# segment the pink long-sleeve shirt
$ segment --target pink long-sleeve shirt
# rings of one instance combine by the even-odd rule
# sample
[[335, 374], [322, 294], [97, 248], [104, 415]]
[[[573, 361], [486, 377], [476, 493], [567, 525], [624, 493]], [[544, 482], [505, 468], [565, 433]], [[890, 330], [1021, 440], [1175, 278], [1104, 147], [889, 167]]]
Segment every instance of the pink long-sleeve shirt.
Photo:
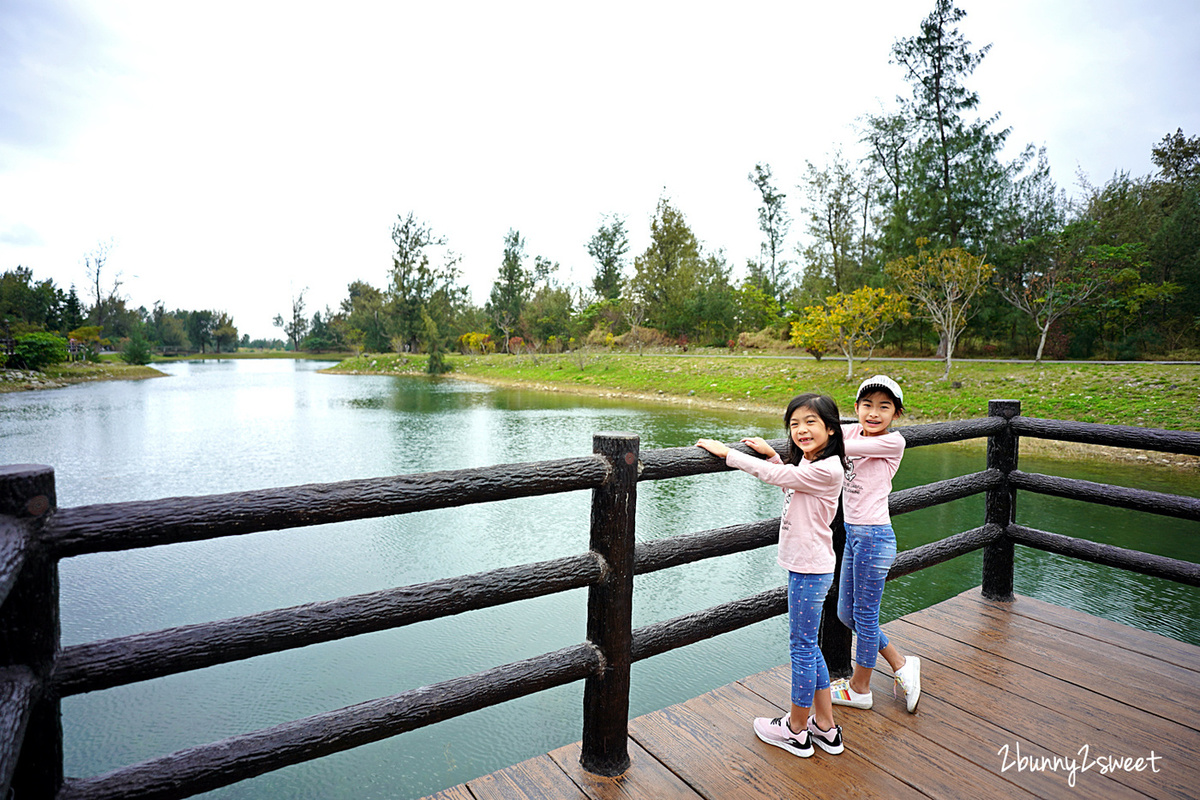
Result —
[[799, 465], [784, 464], [777, 454], [767, 461], [731, 449], [726, 458], [727, 465], [737, 468], [784, 490], [784, 505], [781, 518], [777, 562], [784, 568], [792, 572], [808, 574], [825, 574], [834, 572], [835, 560], [830, 525], [836, 513], [844, 475], [838, 457], [829, 457], [815, 461], [801, 460]]
[[850, 469], [845, 476], [843, 494], [844, 521], [849, 524], [866, 525], [887, 525], [891, 523], [888, 505], [888, 497], [892, 489], [892, 480], [901, 462], [906, 443], [902, 434], [891, 432], [878, 436], [865, 436], [860, 424], [842, 425], [847, 458], [850, 463]]

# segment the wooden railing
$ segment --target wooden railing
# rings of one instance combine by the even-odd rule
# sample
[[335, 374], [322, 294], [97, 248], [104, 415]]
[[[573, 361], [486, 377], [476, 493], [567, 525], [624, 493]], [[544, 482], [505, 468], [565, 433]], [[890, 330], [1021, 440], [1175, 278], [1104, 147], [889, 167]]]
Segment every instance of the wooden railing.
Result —
[[[601, 775], [619, 775], [628, 765], [627, 734], [630, 663], [787, 612], [784, 587], [632, 630], [633, 576], [775, 543], [777, 518], [636, 544], [634, 522], [638, 482], [724, 471], [724, 463], [693, 446], [640, 452], [637, 435], [599, 432], [590, 457], [216, 495], [57, 509], [52, 468], [28, 464], [0, 468], [0, 627], [5, 649], [0, 665], [0, 797], [49, 798], [185, 797], [577, 680], [585, 680], [581, 761], [585, 769]], [[262, 613], [60, 648], [57, 563], [67, 557], [584, 489], [592, 490], [590, 550], [584, 554]], [[554, 652], [127, 766], [100, 776], [63, 780], [61, 697], [583, 587], [589, 587], [586, 640]], [[1200, 586], [1200, 565], [1032, 529], [1013, 522], [1017, 489], [1200, 521], [1200, 500], [1018, 471], [1018, 437], [1026, 436], [1200, 455], [1200, 434], [1022, 418], [1017, 401], [992, 401], [988, 418], [901, 428], [909, 447], [988, 437], [986, 470], [893, 493], [889, 506], [894, 516], [983, 492], [986, 500], [983, 525], [898, 554], [889, 580], [983, 548], [982, 592], [990, 598], [1012, 599], [1014, 543]], [[827, 599], [821, 646], [834, 676], [850, 673], [850, 633], [836, 620], [836, 581]], [[839, 519], [834, 532], [839, 558], [845, 537]]]

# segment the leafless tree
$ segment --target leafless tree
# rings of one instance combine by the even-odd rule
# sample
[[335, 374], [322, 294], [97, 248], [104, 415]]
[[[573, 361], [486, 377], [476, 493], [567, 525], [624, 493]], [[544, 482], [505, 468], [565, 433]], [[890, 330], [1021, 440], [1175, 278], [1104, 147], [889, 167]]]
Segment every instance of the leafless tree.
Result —
[[96, 324], [102, 327], [107, 317], [119, 298], [119, 289], [122, 283], [119, 271], [112, 279], [111, 287], [105, 292], [103, 274], [107, 264], [107, 258], [113, 247], [112, 239], [98, 243], [96, 247], [85, 255], [85, 267], [94, 299], [94, 304], [90, 312]]

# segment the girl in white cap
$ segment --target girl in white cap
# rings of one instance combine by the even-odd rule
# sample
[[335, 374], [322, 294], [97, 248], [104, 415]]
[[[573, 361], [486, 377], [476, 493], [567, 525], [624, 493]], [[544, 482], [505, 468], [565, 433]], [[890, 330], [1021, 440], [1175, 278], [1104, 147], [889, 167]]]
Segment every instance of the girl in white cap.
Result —
[[884, 375], [875, 375], [860, 384], [855, 405], [858, 424], [841, 425], [849, 467], [842, 494], [846, 539], [839, 579], [838, 618], [857, 635], [853, 676], [831, 683], [832, 703], [859, 708], [872, 708], [873, 699], [869, 681], [879, 653], [893, 669], [896, 685], [905, 690], [907, 710], [914, 713], [920, 697], [920, 658], [902, 655], [879, 628], [880, 605], [886, 577], [896, 555], [896, 540], [888, 509], [888, 497], [907, 442], [899, 433], [888, 430], [892, 420], [903, 414], [903, 391], [895, 381]]

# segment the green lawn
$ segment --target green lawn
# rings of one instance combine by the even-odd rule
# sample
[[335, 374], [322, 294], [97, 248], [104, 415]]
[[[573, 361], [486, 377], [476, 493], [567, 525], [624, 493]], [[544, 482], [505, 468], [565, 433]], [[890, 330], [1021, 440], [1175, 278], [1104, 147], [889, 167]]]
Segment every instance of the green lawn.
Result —
[[[1200, 366], [1132, 363], [1113, 365], [1078, 362], [1063, 364], [955, 362], [949, 381], [942, 381], [943, 364], [930, 361], [871, 361], [855, 364], [854, 377], [847, 379], [845, 361], [747, 356], [644, 356], [604, 352], [530, 356], [450, 356], [455, 375], [502, 382], [518, 382], [647, 395], [691, 396], [700, 400], [782, 410], [790, 398], [801, 391], [813, 391], [833, 396], [843, 413], [849, 415], [859, 381], [880, 371], [891, 376], [903, 386], [909, 422], [923, 422], [986, 416], [988, 399], [1018, 399], [1026, 416], [1185, 430], [1200, 430]], [[347, 359], [335, 369], [339, 372], [422, 374], [426, 359], [420, 355], [379, 354]]]

